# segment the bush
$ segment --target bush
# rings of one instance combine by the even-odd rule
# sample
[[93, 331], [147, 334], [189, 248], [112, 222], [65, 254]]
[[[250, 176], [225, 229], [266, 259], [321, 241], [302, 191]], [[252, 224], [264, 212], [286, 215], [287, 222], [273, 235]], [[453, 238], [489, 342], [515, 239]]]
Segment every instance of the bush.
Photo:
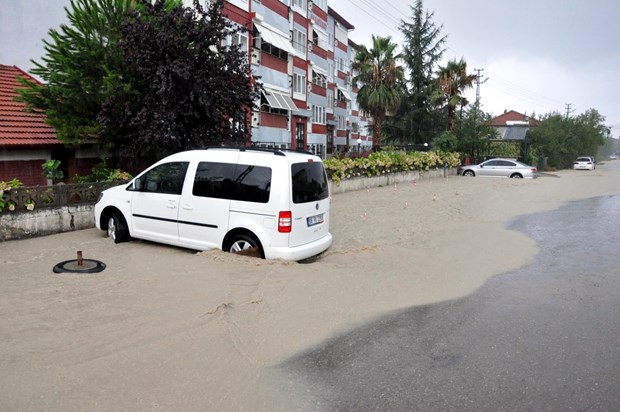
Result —
[[75, 183], [100, 182], [121, 181], [129, 180], [133, 178], [130, 174], [119, 169], [113, 169], [108, 167], [106, 158], [102, 158], [100, 162], [91, 169], [91, 174], [84, 176], [75, 175], [72, 180]]
[[348, 179], [353, 177], [364, 176], [370, 177], [388, 173], [405, 172], [416, 170], [420, 172], [425, 172], [432, 168], [441, 167], [445, 165], [449, 167], [455, 167], [460, 165], [460, 153], [435, 151], [424, 152], [382, 151], [372, 153], [366, 158], [362, 157], [353, 159], [349, 158], [343, 158], [341, 159], [334, 157], [324, 160], [325, 167], [329, 178], [337, 184], [343, 180]]
[[8, 192], [12, 189], [21, 187], [23, 185], [22, 182], [15, 178], [8, 182], [0, 181], [0, 212], [2, 212], [6, 206], [12, 212], [15, 208], [15, 203], [11, 201], [5, 201], [4, 192]]

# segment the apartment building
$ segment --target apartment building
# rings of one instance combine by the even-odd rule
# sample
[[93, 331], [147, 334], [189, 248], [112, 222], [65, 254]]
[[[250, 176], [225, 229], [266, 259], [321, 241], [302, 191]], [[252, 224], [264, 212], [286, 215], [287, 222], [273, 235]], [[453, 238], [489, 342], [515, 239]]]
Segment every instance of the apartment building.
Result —
[[[355, 99], [356, 91], [351, 84], [351, 65], [356, 45], [348, 40], [348, 35], [355, 27], [327, 5], [329, 0], [227, 0], [223, 12], [231, 21], [248, 30], [230, 37], [226, 42], [239, 44], [248, 50], [248, 57], [255, 74], [259, 76], [265, 89], [251, 114], [251, 142], [257, 146], [308, 150], [323, 157], [333, 153], [368, 149], [372, 141], [368, 136], [368, 120], [361, 115]], [[191, 4], [191, 0], [185, 0], [185, 4]]]

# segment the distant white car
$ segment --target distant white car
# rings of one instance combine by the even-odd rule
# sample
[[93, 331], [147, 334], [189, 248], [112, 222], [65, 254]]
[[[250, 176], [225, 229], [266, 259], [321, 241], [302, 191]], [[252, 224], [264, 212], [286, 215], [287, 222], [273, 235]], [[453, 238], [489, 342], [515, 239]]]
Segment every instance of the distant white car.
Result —
[[596, 166], [595, 165], [595, 161], [592, 157], [586, 156], [581, 156], [583, 157], [578, 157], [573, 163], [573, 169], [576, 170], [595, 170]]
[[461, 166], [458, 171], [459, 175], [472, 177], [476, 176], [485, 177], [498, 177], [521, 178], [538, 178], [537, 168], [511, 159], [495, 158], [476, 165]]

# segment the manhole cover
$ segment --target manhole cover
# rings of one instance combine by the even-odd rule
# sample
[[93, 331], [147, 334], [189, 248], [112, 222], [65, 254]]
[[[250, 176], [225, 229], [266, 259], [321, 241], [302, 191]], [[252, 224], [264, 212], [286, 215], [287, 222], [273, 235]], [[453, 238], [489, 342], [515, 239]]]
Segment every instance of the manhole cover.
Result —
[[77, 259], [67, 260], [59, 263], [54, 266], [53, 271], [55, 273], [97, 273], [102, 271], [107, 267], [104, 263], [100, 261], [92, 259], [82, 259], [82, 252], [78, 250], [77, 254], [78, 258]]

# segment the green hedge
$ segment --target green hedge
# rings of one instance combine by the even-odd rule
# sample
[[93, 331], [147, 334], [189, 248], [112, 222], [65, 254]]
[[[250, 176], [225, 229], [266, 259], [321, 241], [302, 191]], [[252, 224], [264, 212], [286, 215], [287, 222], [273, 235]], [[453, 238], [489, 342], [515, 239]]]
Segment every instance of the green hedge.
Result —
[[324, 162], [328, 177], [336, 184], [343, 180], [360, 176], [366, 176], [370, 177], [388, 173], [415, 171], [422, 172], [445, 165], [449, 167], [456, 167], [460, 165], [460, 157], [459, 153], [449, 152], [435, 152], [437, 151], [423, 152], [382, 151], [371, 153], [368, 157], [350, 158], [343, 158], [341, 159], [334, 157], [327, 159]]

